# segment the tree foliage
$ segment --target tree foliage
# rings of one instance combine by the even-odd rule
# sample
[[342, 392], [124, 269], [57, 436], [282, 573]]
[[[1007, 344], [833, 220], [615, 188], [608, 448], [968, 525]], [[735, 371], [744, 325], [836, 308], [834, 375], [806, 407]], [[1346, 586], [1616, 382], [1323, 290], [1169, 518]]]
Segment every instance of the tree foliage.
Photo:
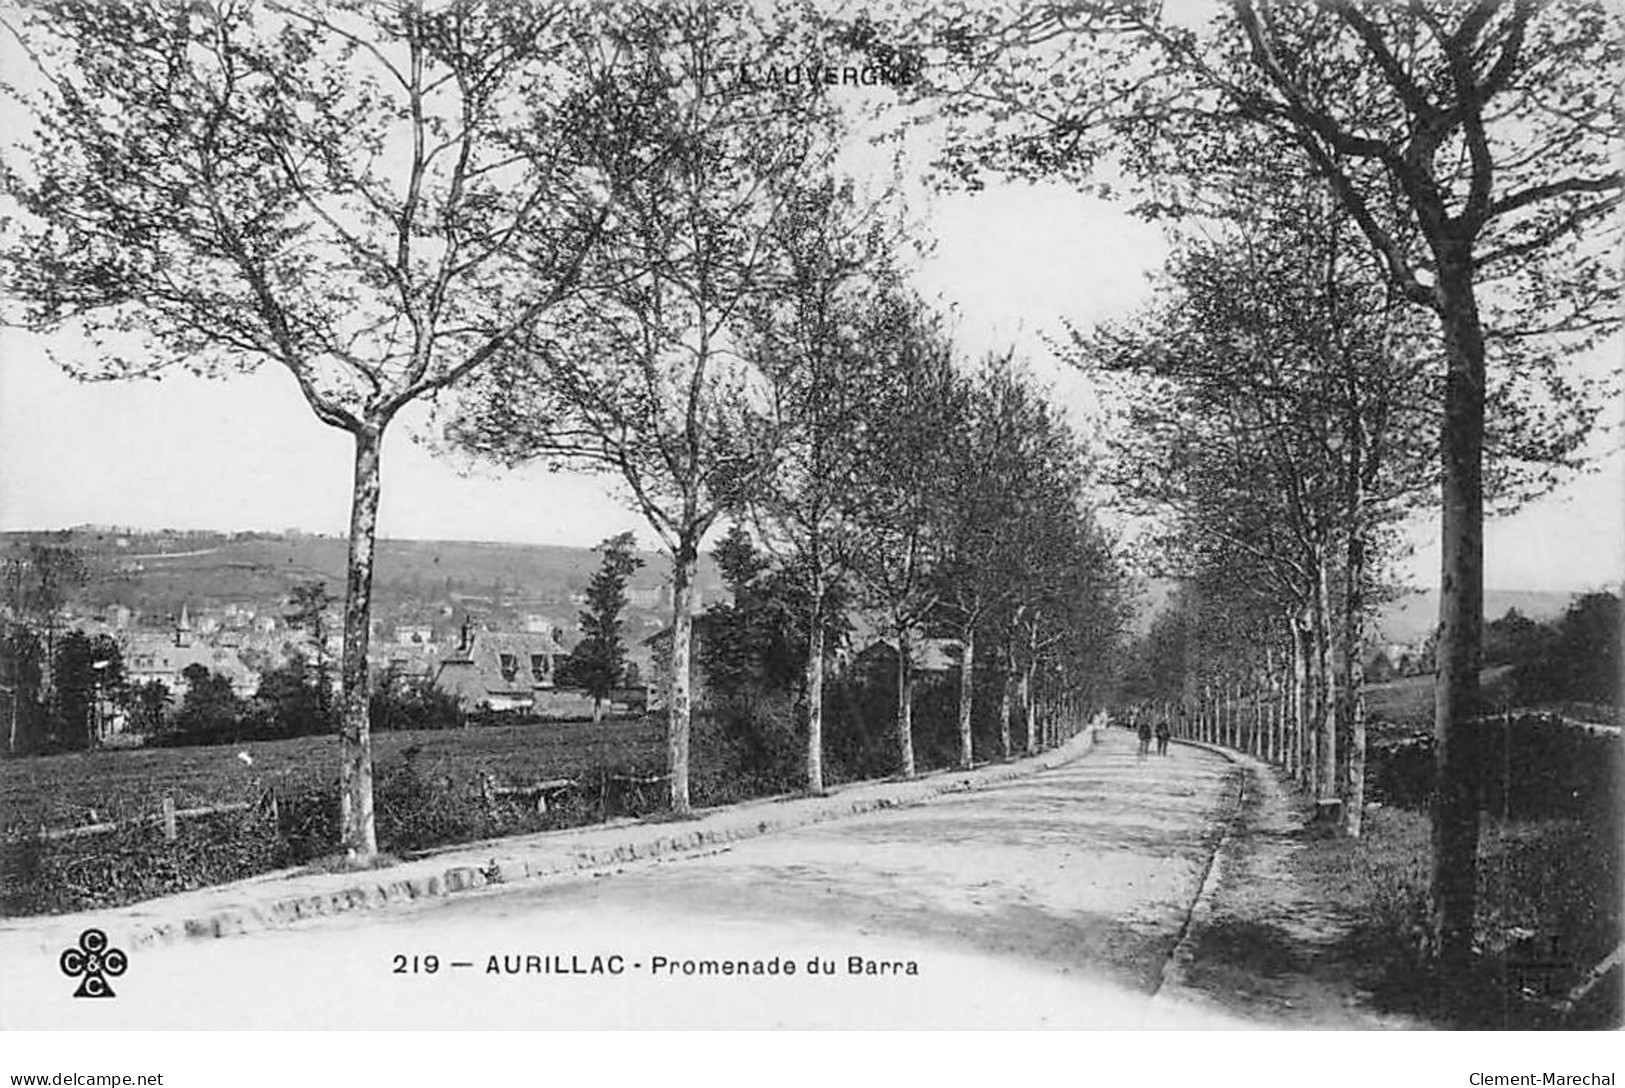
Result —
[[[299, 689], [308, 692], [315, 702], [313, 709], [319, 720], [331, 721], [331, 669], [329, 645], [329, 611], [336, 602], [323, 579], [298, 582], [290, 589], [284, 618], [290, 628], [304, 634], [309, 652], [293, 654], [285, 667], [290, 670], [293, 666], [308, 670], [309, 675], [299, 677]], [[302, 707], [296, 714], [302, 720], [305, 712]]]
[[[1528, 705], [1557, 702], [1592, 703], [1619, 709], [1621, 677], [1621, 613], [1619, 596], [1605, 591], [1585, 594], [1576, 599], [1558, 620], [1535, 632], [1526, 628], [1527, 620], [1517, 625], [1515, 646], [1522, 651], [1513, 671], [1513, 687], [1519, 702]], [[1510, 625], [1502, 621], [1503, 630]]]
[[561, 683], [582, 687], [593, 697], [595, 720], [601, 712], [602, 703], [614, 687], [622, 682], [625, 667], [626, 647], [622, 637], [622, 613], [627, 603], [626, 586], [633, 573], [644, 564], [636, 552], [633, 534], [625, 531], [598, 544], [602, 559], [586, 590], [586, 606], [578, 616], [583, 637], [570, 654]]
[[809, 790], [823, 790], [823, 686], [830, 646], [826, 638], [878, 519], [864, 473], [879, 430], [890, 424], [875, 411], [894, 375], [882, 343], [890, 300], [900, 297], [899, 258], [901, 226], [886, 194], [874, 199], [859, 194], [854, 184], [826, 179], [793, 190], [789, 207], [770, 237], [774, 274], [745, 310], [744, 350], [764, 384], [764, 428], [771, 437], [772, 453], [769, 465], [754, 481], [745, 503], [766, 541], [784, 555], [779, 573], [786, 595], [803, 601], [807, 613], [792, 624], [807, 634], [803, 684], [806, 727], [806, 775]]
[[512, 464], [534, 460], [592, 468], [614, 475], [672, 556], [673, 599], [668, 751], [673, 809], [687, 813], [693, 579], [702, 539], [725, 510], [738, 505], [766, 464], [771, 444], [759, 423], [759, 386], [739, 348], [745, 310], [773, 273], [769, 240], [805, 177], [822, 175], [833, 156], [836, 115], [818, 88], [755, 85], [736, 78], [738, 57], [800, 47], [802, 25], [736, 4], [677, 4], [637, 9], [600, 28], [600, 45], [586, 60], [594, 95], [575, 116], [573, 153], [600, 174], [616, 194], [616, 210], [584, 272], [585, 290], [569, 307], [529, 330], [522, 343], [503, 355], [449, 430], [456, 445]]
[[50, 737], [55, 746], [73, 749], [94, 748], [101, 740], [102, 716], [110, 700], [122, 697], [125, 680], [122, 653], [117, 640], [108, 635], [88, 635], [77, 629], [66, 633], [57, 644], [53, 670]]
[[7, 754], [12, 755], [27, 754], [44, 746], [46, 738], [46, 709], [44, 703], [45, 647], [41, 638], [26, 624], [8, 620], [0, 629], [0, 710], [4, 713], [7, 731]]
[[587, 91], [565, 61], [580, 32], [562, 7], [545, 4], [227, 4], [182, 6], [127, 0], [104, 4], [50, 3], [5, 16], [12, 80], [7, 95], [29, 111], [33, 130], [4, 164], [3, 183], [13, 210], [0, 235], [0, 273], [10, 317], [40, 331], [68, 331], [91, 349], [63, 363], [83, 378], [141, 377], [174, 366], [219, 374], [269, 363], [287, 370], [317, 419], [352, 436], [355, 450], [342, 675], [341, 766], [345, 850], [359, 860], [374, 854], [366, 668], [382, 436], [402, 409], [474, 371], [570, 292], [605, 215], [603, 182], [569, 156], [558, 136]]
[[229, 677], [211, 670], [205, 665], [194, 663], [182, 670], [181, 676], [187, 686], [174, 718], [175, 732], [171, 740], [190, 744], [232, 743], [243, 738], [248, 708], [235, 693]]
[[1435, 937], [1442, 961], [1456, 979], [1471, 955], [1477, 825], [1465, 738], [1468, 718], [1476, 712], [1483, 591], [1486, 413], [1491, 407], [1535, 418], [1548, 437], [1540, 463], [1572, 463], [1597, 412], [1585, 377], [1566, 363], [1619, 328], [1616, 206], [1621, 198], [1619, 86], [1597, 74], [1617, 69], [1625, 50], [1617, 9], [1594, 1], [1475, 0], [1451, 5], [1234, 0], [1201, 26], [1156, 0], [981, 11], [952, 1], [879, 25], [867, 14], [852, 26], [853, 39], [893, 53], [905, 42], [940, 61], [912, 95], [938, 102], [949, 120], [948, 171], [973, 185], [984, 170], [1072, 179], [1104, 189], [1099, 168], [1109, 159], [1127, 168], [1149, 214], [1174, 216], [1224, 195], [1241, 165], [1262, 142], [1282, 146], [1318, 175], [1357, 227], [1393, 292], [1436, 318], [1441, 356], [1442, 593], [1436, 716], [1438, 786], [1433, 816]]

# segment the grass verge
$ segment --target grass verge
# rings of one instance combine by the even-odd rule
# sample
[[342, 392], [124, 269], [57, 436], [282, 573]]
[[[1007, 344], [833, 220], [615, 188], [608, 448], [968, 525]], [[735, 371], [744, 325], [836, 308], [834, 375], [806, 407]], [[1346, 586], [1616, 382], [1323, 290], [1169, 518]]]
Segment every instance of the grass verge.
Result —
[[1615, 1028], [1621, 1025], [1621, 983], [1617, 969], [1572, 1009], [1559, 1008], [1571, 988], [1619, 945], [1621, 934], [1621, 846], [1617, 827], [1586, 819], [1511, 820], [1487, 819], [1482, 826], [1479, 853], [1479, 896], [1474, 961], [1467, 984], [1444, 988], [1433, 967], [1429, 947], [1430, 824], [1425, 814], [1384, 807], [1369, 814], [1363, 839], [1353, 841], [1329, 836], [1313, 838], [1297, 858], [1306, 878], [1315, 881], [1348, 916], [1357, 919], [1342, 951], [1379, 1008], [1462, 1029]]

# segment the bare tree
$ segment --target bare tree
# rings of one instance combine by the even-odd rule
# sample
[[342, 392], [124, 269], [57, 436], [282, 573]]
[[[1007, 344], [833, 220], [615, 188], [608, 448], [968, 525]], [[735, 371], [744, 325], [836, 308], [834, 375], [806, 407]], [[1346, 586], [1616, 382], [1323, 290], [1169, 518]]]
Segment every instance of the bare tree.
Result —
[[[1362, 230], [1402, 296], [1437, 315], [1447, 364], [1443, 408], [1443, 558], [1435, 724], [1437, 783], [1432, 814], [1435, 929], [1442, 962], [1459, 970], [1470, 957], [1474, 929], [1478, 819], [1465, 726], [1478, 711], [1483, 599], [1483, 466], [1487, 378], [1486, 307], [1494, 318], [1498, 299], [1515, 307], [1544, 302], [1543, 331], [1591, 336], [1618, 322], [1616, 307], [1595, 293], [1618, 280], [1612, 251], [1570, 241], [1590, 224], [1602, 225], [1621, 194], [1615, 105], [1596, 88], [1595, 73], [1616, 69], [1622, 58], [1619, 27], [1611, 15], [1592, 5], [1481, 0], [1453, 13], [1329, 3], [1330, 26], [1244, 0], [1234, 9], [1262, 85], [1236, 99], [1252, 119], [1284, 129], [1325, 177]], [[1352, 56], [1382, 84], [1383, 110], [1350, 112], [1348, 98], [1317, 76]], [[1373, 207], [1394, 199], [1422, 245], [1409, 250]], [[1528, 324], [1506, 320], [1502, 333]]]
[[617, 194], [617, 212], [586, 273], [589, 286], [569, 310], [534, 326], [466, 402], [448, 433], [457, 446], [508, 462], [565, 462], [613, 473], [668, 550], [673, 566], [668, 748], [671, 806], [678, 815], [689, 812], [690, 667], [694, 580], [702, 539], [724, 510], [738, 508], [767, 464], [772, 443], [761, 422], [766, 412], [762, 383], [740, 354], [739, 333], [748, 305], [774, 275], [771, 239], [802, 177], [822, 173], [834, 149], [835, 113], [815, 87], [760, 87], [737, 77], [739, 59], [776, 46], [792, 28], [735, 4], [675, 4], [636, 10], [603, 29], [601, 43], [586, 63], [595, 94], [579, 119], [577, 154], [609, 179]]
[[871, 349], [875, 331], [885, 323], [886, 293], [897, 289], [893, 259], [899, 229], [882, 200], [864, 205], [851, 183], [814, 182], [796, 193], [773, 235], [774, 257], [778, 270], [769, 287], [747, 307], [746, 352], [766, 384], [767, 424], [774, 437], [775, 456], [748, 498], [756, 522], [769, 545], [787, 557], [786, 574], [798, 582], [808, 604], [805, 691], [807, 710], [807, 787], [815, 793], [824, 789], [822, 728], [826, 630], [832, 596], [848, 578], [867, 545], [872, 516], [863, 508], [869, 493], [860, 485], [866, 449], [874, 444], [865, 429], [882, 424], [870, 410], [891, 375], [885, 354]]
[[56, 646], [64, 611], [74, 592], [92, 579], [92, 569], [84, 554], [72, 545], [66, 532], [51, 540], [31, 540], [8, 555], [0, 566], [10, 619], [21, 629], [10, 651], [17, 657], [9, 662], [13, 674], [9, 692], [11, 698], [7, 751], [18, 751], [20, 712], [24, 685], [17, 681], [34, 638], [40, 638], [41, 660], [33, 663], [39, 671], [40, 697], [47, 707], [54, 704]]
[[[1007, 354], [987, 358], [966, 388], [967, 407], [962, 428], [948, 452], [943, 555], [934, 577], [938, 595], [936, 618], [957, 634], [962, 647], [958, 714], [961, 762], [968, 767], [972, 760], [973, 674], [980, 630], [1000, 632], [1002, 692], [1008, 692], [1016, 656], [1026, 662], [1020, 687], [1031, 747], [1032, 671], [1037, 668], [1040, 645], [1052, 645], [1050, 635], [1065, 636], [1059, 627], [1040, 637], [1043, 598], [1061, 583], [1054, 575], [1076, 557], [1080, 540], [1073, 533], [1083, 491], [1083, 458], [1077, 439], [1048, 400]], [[1001, 692], [1001, 750], [1008, 757], [1008, 702]], [[1021, 653], [1011, 654], [1019, 641]]]
[[[1189, 232], [1178, 242], [1163, 289], [1167, 299], [1121, 333], [1106, 333], [1097, 347], [1105, 365], [1154, 376], [1172, 385], [1171, 396], [1144, 398], [1137, 406], [1126, 459], [1138, 467], [1125, 481], [1132, 492], [1169, 503], [1182, 523], [1171, 543], [1204, 570], [1253, 570], [1262, 581], [1246, 585], [1245, 597], [1262, 583], [1278, 596], [1265, 610], [1297, 628], [1305, 615], [1316, 722], [1308, 782], [1327, 803], [1341, 794], [1345, 829], [1358, 835], [1363, 804], [1364, 714], [1359, 678], [1367, 599], [1379, 574], [1384, 529], [1426, 498], [1435, 482], [1425, 432], [1434, 426], [1436, 388], [1415, 322], [1399, 310], [1384, 281], [1356, 245], [1347, 216], [1286, 164], [1263, 159], [1241, 208], [1218, 208], [1201, 233]], [[1528, 440], [1516, 418], [1502, 428], [1508, 447]], [[1164, 465], [1161, 474], [1139, 471], [1148, 462]], [[1220, 578], [1215, 588], [1222, 592], [1236, 580]], [[1149, 454], [1144, 439], [1163, 449]]]
[[935, 318], [917, 297], [902, 291], [889, 297], [872, 328], [869, 349], [879, 354], [893, 377], [864, 407], [872, 421], [859, 432], [864, 443], [857, 468], [865, 518], [865, 546], [854, 567], [863, 595], [897, 645], [897, 701], [895, 725], [900, 773], [909, 778], [916, 774], [913, 738], [913, 655], [916, 635], [940, 602], [940, 581], [934, 576], [946, 548], [946, 508], [951, 501], [947, 462], [962, 431], [965, 408], [964, 385], [953, 368], [951, 348]]
[[318, 711], [323, 722], [329, 722], [331, 712], [330, 655], [328, 646], [329, 626], [326, 610], [335, 602], [323, 580], [318, 579], [297, 583], [291, 587], [287, 600], [288, 610], [283, 616], [290, 627], [304, 633], [312, 649]]
[[569, 293], [602, 219], [603, 187], [584, 180], [554, 139], [575, 85], [551, 60], [571, 28], [552, 4], [459, 4], [434, 9], [404, 2], [341, 6], [305, 3], [190, 5], [123, 3], [43, 6], [3, 20], [35, 86], [11, 94], [32, 111], [37, 130], [6, 163], [5, 188], [16, 209], [0, 250], [6, 293], [24, 304], [22, 317], [32, 328], [79, 333], [91, 360], [68, 364], [80, 378], [137, 378], [174, 366], [218, 374], [269, 362], [288, 370], [318, 420], [351, 436], [354, 450], [341, 681], [341, 825], [344, 850], [357, 863], [374, 855], [367, 659], [381, 452], [386, 430], [402, 409], [471, 373]]
[[1544, 395], [1522, 403], [1553, 425], [1555, 461], [1572, 460], [1597, 411], [1565, 361], [1619, 328], [1616, 208], [1623, 189], [1617, 82], [1605, 78], [1625, 57], [1618, 10], [1597, 0], [1475, 0], [1445, 7], [1360, 0], [1234, 0], [1203, 29], [1174, 18], [1159, 0], [1103, 1], [984, 13], [952, 2], [909, 13], [908, 25], [878, 30], [861, 18], [853, 37], [896, 51], [898, 42], [920, 42], [943, 59], [911, 93], [937, 102], [960, 123], [942, 165], [968, 182], [987, 169], [1092, 182], [1097, 166], [1112, 155], [1143, 181], [1146, 211], [1180, 214], [1194, 191], [1228, 184], [1229, 134], [1244, 130], [1271, 133], [1321, 176], [1357, 226], [1396, 294], [1434, 316], [1445, 364], [1441, 398], [1442, 540], [1441, 605], [1435, 723], [1438, 787], [1433, 812], [1434, 930], [1442, 964], [1454, 976], [1470, 957], [1476, 888], [1477, 813], [1464, 746], [1465, 724], [1477, 711], [1482, 610], [1485, 414], [1493, 365], [1504, 367]]

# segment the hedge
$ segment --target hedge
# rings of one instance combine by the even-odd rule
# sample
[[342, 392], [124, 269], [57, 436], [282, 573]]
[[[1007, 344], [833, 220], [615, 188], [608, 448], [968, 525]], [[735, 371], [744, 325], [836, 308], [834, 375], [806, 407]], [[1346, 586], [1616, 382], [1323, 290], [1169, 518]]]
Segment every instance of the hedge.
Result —
[[[1481, 810], [1517, 819], [1560, 817], [1613, 817], [1620, 803], [1625, 746], [1619, 732], [1587, 727], [1553, 715], [1526, 713], [1479, 720], [1469, 726], [1470, 767]], [[1431, 736], [1416, 736], [1373, 746], [1368, 755], [1367, 778], [1371, 799], [1417, 810], [1427, 806], [1434, 781], [1434, 742]]]

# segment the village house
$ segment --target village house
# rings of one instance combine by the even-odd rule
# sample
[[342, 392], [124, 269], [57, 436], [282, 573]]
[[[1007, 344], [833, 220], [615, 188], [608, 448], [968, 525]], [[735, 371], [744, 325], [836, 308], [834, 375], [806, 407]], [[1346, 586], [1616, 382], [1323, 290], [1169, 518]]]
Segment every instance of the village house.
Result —
[[368, 655], [369, 664], [378, 673], [390, 672], [397, 678], [411, 678], [432, 681], [442, 657], [443, 645], [435, 640], [432, 625], [416, 623], [395, 625], [392, 638], [371, 643]]
[[[910, 661], [913, 675], [920, 680], [928, 681], [957, 672], [962, 651], [960, 640], [948, 638], [915, 638], [910, 641]], [[872, 641], [855, 655], [853, 662], [857, 669], [891, 674], [895, 672], [897, 660], [897, 639], [890, 637]]]
[[456, 697], [465, 710], [486, 707], [495, 710], [536, 710], [539, 694], [554, 689], [557, 664], [567, 654], [550, 633], [477, 631], [471, 623], [463, 626], [458, 646], [442, 660], [434, 676], [434, 687]]
[[234, 648], [197, 643], [187, 607], [183, 606], [172, 632], [131, 631], [121, 641], [126, 680], [132, 686], [156, 680], [162, 683], [176, 699], [183, 698], [189, 686], [183, 674], [190, 665], [200, 665], [229, 679], [234, 693], [240, 697], [250, 697], [258, 688], [260, 675], [243, 664]]

